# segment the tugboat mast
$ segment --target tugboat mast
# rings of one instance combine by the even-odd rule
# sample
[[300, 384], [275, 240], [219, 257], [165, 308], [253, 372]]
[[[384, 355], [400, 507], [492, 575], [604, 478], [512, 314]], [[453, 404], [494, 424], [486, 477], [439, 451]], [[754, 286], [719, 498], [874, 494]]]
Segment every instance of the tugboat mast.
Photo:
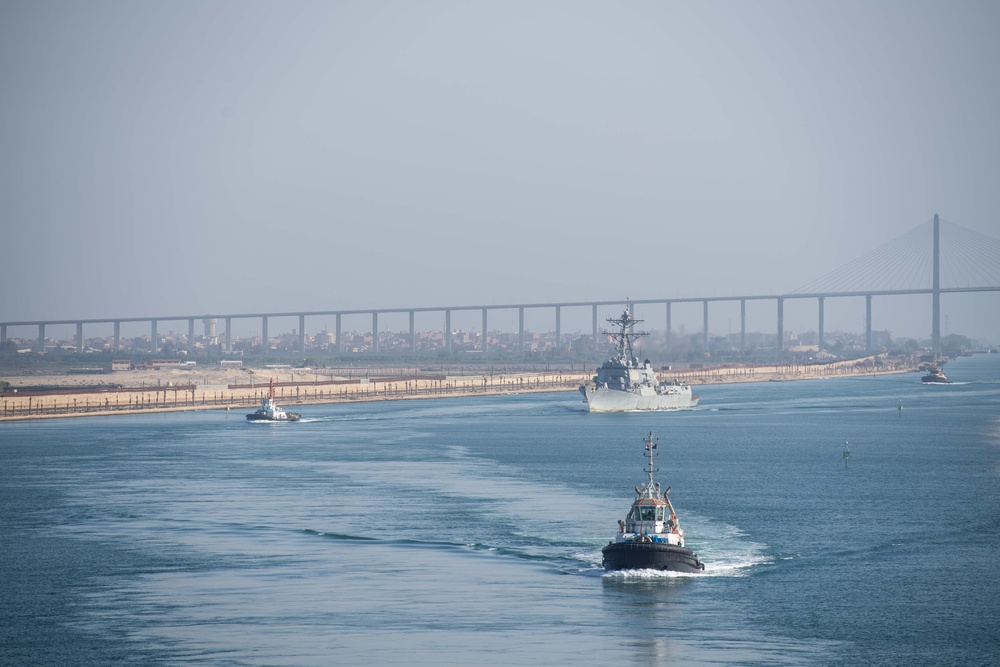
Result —
[[651, 431], [648, 436], [644, 438], [645, 449], [648, 456], [648, 468], [643, 468], [648, 475], [648, 481], [642, 490], [646, 492], [646, 497], [653, 497], [659, 495], [659, 484], [654, 482], [653, 473], [660, 470], [653, 467], [654, 451], [657, 447], [658, 439], [654, 437]]

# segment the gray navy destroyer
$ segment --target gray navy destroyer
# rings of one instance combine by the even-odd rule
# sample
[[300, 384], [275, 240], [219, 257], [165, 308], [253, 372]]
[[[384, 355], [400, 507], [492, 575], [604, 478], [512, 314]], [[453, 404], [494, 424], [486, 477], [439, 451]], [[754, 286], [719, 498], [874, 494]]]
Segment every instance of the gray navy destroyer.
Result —
[[627, 306], [620, 319], [610, 318], [606, 321], [617, 326], [617, 330], [602, 332], [612, 337], [615, 347], [615, 355], [599, 368], [591, 386], [579, 387], [590, 412], [650, 411], [684, 409], [696, 407], [699, 397], [692, 394], [691, 386], [674, 382], [660, 382], [647, 358], [641, 365], [633, 353], [633, 341], [639, 337], [646, 336], [649, 332], [633, 331], [633, 326], [643, 321], [632, 319]]

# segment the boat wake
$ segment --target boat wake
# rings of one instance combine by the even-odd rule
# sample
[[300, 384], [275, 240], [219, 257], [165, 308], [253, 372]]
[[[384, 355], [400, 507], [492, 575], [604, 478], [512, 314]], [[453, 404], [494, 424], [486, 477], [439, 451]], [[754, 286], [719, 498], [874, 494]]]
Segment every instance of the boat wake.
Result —
[[599, 553], [595, 558], [591, 553], [577, 555], [565, 554], [542, 553], [537, 549], [507, 545], [499, 545], [477, 542], [465, 542], [442, 540], [427, 540], [408, 538], [386, 538], [321, 531], [312, 529], [304, 529], [300, 531], [306, 535], [339, 541], [376, 543], [403, 548], [416, 548], [439, 549], [484, 553], [531, 561], [579, 566], [582, 561], [591, 561], [585, 569], [599, 568]]
[[374, 536], [325, 531], [307, 528], [300, 531], [306, 535], [336, 541], [375, 544], [403, 549], [440, 549], [490, 555], [548, 565], [560, 574], [599, 577], [607, 581], [658, 581], [682, 578], [729, 577], [749, 576], [755, 566], [769, 564], [774, 561], [766, 555], [766, 547], [748, 540], [743, 532], [734, 527], [704, 523], [697, 517], [690, 517], [688, 523], [699, 535], [698, 543], [691, 542], [705, 564], [705, 571], [697, 573], [688, 573], [641, 569], [606, 572], [601, 565], [601, 544], [590, 541], [583, 543], [567, 539], [548, 540], [540, 536], [521, 536], [531, 541], [518, 544], [502, 544], [483, 541], [435, 540], [401, 537], [386, 538]]
[[756, 566], [771, 564], [773, 560], [769, 554], [767, 546], [753, 541], [740, 529], [730, 525], [720, 524], [695, 516], [689, 520], [689, 524], [695, 524], [692, 534], [698, 535], [698, 541], [691, 540], [691, 547], [697, 550], [705, 565], [705, 570], [702, 576], [729, 577], [739, 577], [748, 576]]
[[706, 567], [706, 571], [695, 573], [679, 572], [663, 570], [643, 569], [622, 570], [607, 572], [602, 570], [601, 577], [603, 581], [608, 582], [628, 583], [635, 582], [645, 583], [661, 581], [668, 581], [680, 579], [688, 580], [710, 576]]
[[[369, 502], [344, 510], [356, 520], [334, 526], [313, 526], [302, 530], [303, 534], [337, 541], [344, 548], [423, 549], [507, 559], [542, 566], [557, 574], [596, 577], [606, 576], [602, 563], [602, 550], [614, 528], [611, 499], [558, 484], [542, 484], [512, 475], [502, 466], [470, 458], [467, 447], [458, 446], [436, 452], [441, 459], [425, 465], [420, 475], [414, 475], [412, 462], [395, 463], [360, 461], [348, 467], [340, 466], [337, 472], [360, 484], [378, 475], [409, 480], [405, 495], [422, 510], [413, 514], [410, 520], [393, 525], [392, 530], [363, 530]], [[739, 529], [695, 513], [686, 519], [690, 537], [688, 546], [695, 551], [706, 568], [696, 576], [723, 577], [747, 576], [757, 564], [769, 563], [768, 548], [751, 540]], [[565, 505], [574, 507], [578, 519], [568, 531], [565, 526]], [[662, 579], [673, 575], [635, 573], [621, 576], [622, 580], [647, 577]], [[552, 530], [553, 525], [563, 526], [562, 530]]]
[[745, 577], [750, 575], [756, 567], [773, 563], [766, 546], [749, 540], [745, 533], [736, 527], [716, 524], [689, 514], [687, 524], [692, 534], [698, 534], [698, 540], [688, 540], [688, 546], [698, 553], [698, 557], [705, 565], [704, 571], [697, 573], [686, 573], [646, 569], [603, 572], [601, 577], [606, 581], [631, 582], [643, 582], [684, 579]]
[[324, 537], [330, 539], [353, 541], [378, 541], [378, 539], [373, 537], [333, 533], [328, 533], [311, 529], [304, 529], [302, 532], [308, 535]]

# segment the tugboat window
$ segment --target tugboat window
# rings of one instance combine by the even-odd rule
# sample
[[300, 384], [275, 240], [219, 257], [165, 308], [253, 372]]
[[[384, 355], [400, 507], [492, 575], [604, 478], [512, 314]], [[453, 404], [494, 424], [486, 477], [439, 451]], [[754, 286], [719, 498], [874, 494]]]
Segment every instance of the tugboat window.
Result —
[[656, 508], [656, 521], [663, 521], [664, 515], [664, 507], [660, 506], [659, 506], [657, 507]]
[[655, 507], [640, 507], [640, 521], [653, 521], [655, 514]]

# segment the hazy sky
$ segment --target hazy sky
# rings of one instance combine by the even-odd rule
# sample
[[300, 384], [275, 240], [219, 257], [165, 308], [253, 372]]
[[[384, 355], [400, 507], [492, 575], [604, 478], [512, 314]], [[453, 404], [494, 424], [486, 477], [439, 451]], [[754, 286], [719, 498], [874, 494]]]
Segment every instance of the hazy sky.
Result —
[[[1000, 38], [1000, 2], [982, 2], [409, 2], [57, 2], [0, 0], [0, 321], [673, 297], [791, 292], [934, 217], [1000, 238]], [[944, 298], [947, 331], [1000, 340], [1000, 297]], [[873, 326], [903, 335], [928, 336], [930, 297], [876, 301]], [[827, 304], [826, 329], [863, 330], [864, 301]], [[788, 329], [815, 329], [816, 302], [785, 306]], [[738, 303], [712, 319], [712, 334], [738, 329]], [[774, 306], [751, 306], [750, 328], [773, 329]], [[701, 306], [675, 310], [674, 324], [701, 329]]]

